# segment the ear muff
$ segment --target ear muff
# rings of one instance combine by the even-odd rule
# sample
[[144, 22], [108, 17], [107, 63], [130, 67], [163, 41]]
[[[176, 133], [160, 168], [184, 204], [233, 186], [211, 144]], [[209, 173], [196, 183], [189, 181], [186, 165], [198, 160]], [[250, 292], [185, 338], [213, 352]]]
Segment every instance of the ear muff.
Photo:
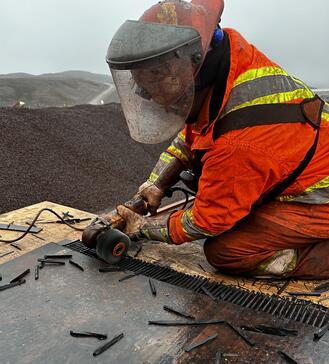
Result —
[[218, 24], [215, 30], [210, 44], [212, 48], [216, 48], [222, 42], [224, 38], [224, 33], [219, 24]]

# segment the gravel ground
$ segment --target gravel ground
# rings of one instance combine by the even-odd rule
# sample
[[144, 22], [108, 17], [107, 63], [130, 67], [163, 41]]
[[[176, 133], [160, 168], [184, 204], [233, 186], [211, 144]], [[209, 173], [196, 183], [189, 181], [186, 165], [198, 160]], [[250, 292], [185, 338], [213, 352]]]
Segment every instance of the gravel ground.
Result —
[[133, 141], [130, 136], [119, 104], [109, 104], [102, 106], [83, 105], [69, 108], [24, 109], [0, 108], [1, 141], [0, 146], [1, 163], [0, 184], [0, 213], [2, 213], [47, 200], [96, 213], [108, 210], [131, 197], [139, 186], [148, 176], [162, 150], [166, 148], [168, 143], [153, 145], [144, 145]]

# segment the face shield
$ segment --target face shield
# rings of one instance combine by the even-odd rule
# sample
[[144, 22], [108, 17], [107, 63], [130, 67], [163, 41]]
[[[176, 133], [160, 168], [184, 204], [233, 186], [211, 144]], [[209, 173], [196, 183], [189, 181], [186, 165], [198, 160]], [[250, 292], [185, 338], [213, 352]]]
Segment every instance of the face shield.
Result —
[[135, 141], [151, 144], [159, 143], [169, 139], [182, 129], [191, 109], [194, 98], [194, 79], [195, 69], [202, 58], [202, 48], [199, 34], [194, 28], [163, 24], [126, 21], [115, 35], [110, 45], [107, 56], [107, 60], [114, 80], [131, 136]]

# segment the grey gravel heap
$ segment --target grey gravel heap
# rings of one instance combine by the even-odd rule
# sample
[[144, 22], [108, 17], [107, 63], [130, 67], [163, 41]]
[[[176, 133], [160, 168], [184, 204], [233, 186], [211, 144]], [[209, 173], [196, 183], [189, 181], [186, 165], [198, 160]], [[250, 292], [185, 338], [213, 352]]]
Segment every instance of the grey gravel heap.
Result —
[[146, 179], [162, 151], [169, 143], [154, 145], [144, 145], [131, 140], [120, 105], [114, 103], [102, 106], [83, 105], [69, 108], [26, 109], [0, 108], [0, 128], [1, 132], [0, 153], [1, 158], [0, 189], [0, 214], [45, 200], [96, 213], [105, 211], [130, 198], [135, 192], [140, 183]]

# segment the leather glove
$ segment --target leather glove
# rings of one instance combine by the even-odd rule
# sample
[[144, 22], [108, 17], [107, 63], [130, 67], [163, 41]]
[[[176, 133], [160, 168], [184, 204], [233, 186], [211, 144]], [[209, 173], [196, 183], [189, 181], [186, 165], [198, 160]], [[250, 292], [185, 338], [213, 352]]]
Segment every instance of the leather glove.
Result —
[[153, 183], [149, 181], [146, 181], [140, 186], [136, 195], [141, 197], [146, 201], [148, 206], [148, 210], [152, 216], [156, 214], [156, 212], [159, 207], [161, 203], [161, 201], [164, 195], [164, 191]]
[[164, 196], [166, 191], [171, 187], [178, 182], [180, 174], [184, 168], [184, 166], [180, 160], [167, 152], [163, 152], [149, 177], [147, 181], [142, 184], [139, 188], [136, 196], [139, 196], [145, 200], [148, 204], [148, 210], [152, 216], [155, 215], [157, 210], [161, 203], [161, 201]]
[[148, 238], [146, 239], [160, 241], [171, 243], [169, 236], [168, 228], [167, 226], [170, 213], [161, 215], [162, 216], [148, 217], [142, 216], [136, 213], [121, 205], [118, 205], [117, 210], [118, 214], [125, 220], [126, 224], [125, 229], [124, 227], [123, 232], [133, 239]]
[[134, 212], [127, 208], [122, 205], [118, 205], [120, 206], [117, 206], [117, 211], [120, 216], [125, 220], [125, 227], [122, 231], [130, 237], [130, 238], [135, 239], [139, 237], [141, 223], [142, 224], [146, 218]]
[[[97, 242], [97, 236], [103, 231], [108, 228], [109, 224], [113, 228], [121, 230], [125, 227], [125, 220], [118, 214], [117, 210], [113, 210], [105, 215], [99, 216], [94, 220], [84, 229], [81, 240], [82, 240], [83, 244], [90, 248], [95, 247]], [[128, 201], [123, 204], [131, 210], [138, 212], [139, 214], [146, 215], [147, 213], [147, 206], [144, 200], [140, 197], [136, 197]]]

